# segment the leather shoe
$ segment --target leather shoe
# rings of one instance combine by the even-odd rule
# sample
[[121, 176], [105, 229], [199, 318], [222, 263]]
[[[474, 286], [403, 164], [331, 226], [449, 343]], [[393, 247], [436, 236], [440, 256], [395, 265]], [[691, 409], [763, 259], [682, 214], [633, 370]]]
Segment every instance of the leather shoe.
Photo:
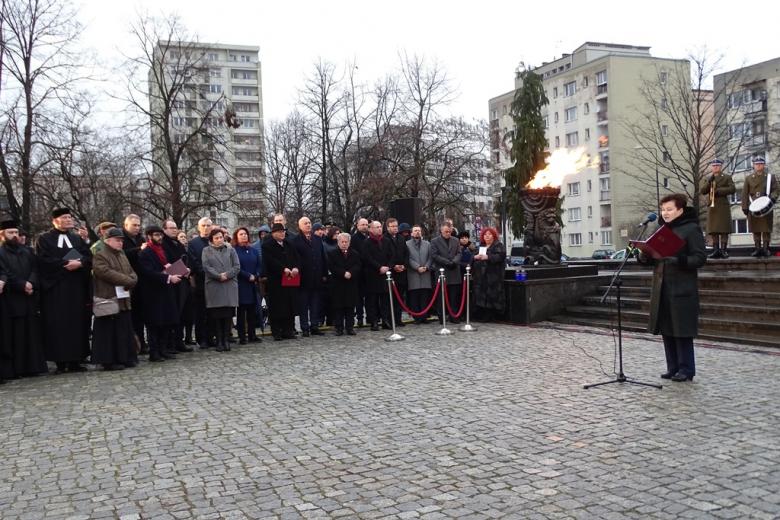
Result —
[[379, 331], [380, 329], [378, 325], [376, 324], [372, 324], [370, 328], [371, 331]]
[[186, 353], [193, 352], [193, 348], [179, 345], [176, 349], [177, 353], [178, 352]]
[[161, 355], [157, 354], [150, 354], [149, 357], [149, 362], [163, 362], [166, 360]]
[[302, 336], [305, 337], [310, 337], [311, 334], [309, 330], [305, 330], [302, 332]]
[[678, 373], [671, 377], [671, 380], [675, 382], [680, 382], [691, 381], [693, 380], [693, 376], [691, 376], [678, 372]]
[[310, 334], [314, 336], [322, 336], [325, 334], [317, 328], [313, 327], [310, 330]]
[[343, 336], [344, 332], [341, 330], [336, 330], [335, 332], [335, 336]]
[[240, 339], [239, 340], [239, 345], [245, 345], [247, 344], [247, 340], [248, 339], [242, 338]]
[[662, 374], [661, 373], [660, 378], [665, 379], [670, 379], [675, 375], [670, 372], [666, 372]]
[[355, 333], [354, 329], [347, 329], [346, 332], [346, 334], [352, 336], [356, 335], [356, 331]]

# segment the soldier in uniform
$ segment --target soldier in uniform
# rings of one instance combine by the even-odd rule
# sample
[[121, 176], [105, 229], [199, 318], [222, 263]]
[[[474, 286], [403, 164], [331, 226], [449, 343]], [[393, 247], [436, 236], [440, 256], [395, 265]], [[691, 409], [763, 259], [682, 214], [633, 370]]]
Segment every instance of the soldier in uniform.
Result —
[[[753, 216], [749, 211], [749, 204], [760, 196], [768, 196], [774, 204], [780, 196], [780, 185], [775, 177], [765, 172], [765, 158], [756, 156], [753, 160], [754, 172], [745, 178], [742, 197], [742, 209], [748, 220], [749, 227], [753, 234], [755, 246], [755, 250], [750, 255], [755, 257], [772, 256], [769, 247], [771, 236], [773, 220], [773, 211], [762, 217]], [[767, 194], [767, 178], [768, 174], [770, 179], [769, 189]]]
[[707, 224], [707, 233], [712, 237], [713, 251], [708, 258], [728, 258], [728, 240], [731, 229], [731, 217], [730, 204], [727, 197], [735, 193], [736, 189], [731, 176], [722, 173], [723, 160], [715, 158], [710, 164], [712, 175], [702, 184], [701, 194], [707, 196], [708, 213]]

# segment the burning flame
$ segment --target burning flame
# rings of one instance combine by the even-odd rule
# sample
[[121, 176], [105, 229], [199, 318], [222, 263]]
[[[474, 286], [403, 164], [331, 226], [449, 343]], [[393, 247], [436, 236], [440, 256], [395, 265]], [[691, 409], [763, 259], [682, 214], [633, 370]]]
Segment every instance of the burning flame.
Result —
[[559, 149], [554, 151], [547, 160], [547, 166], [542, 170], [538, 171], [526, 187], [530, 189], [538, 189], [546, 187], [560, 187], [565, 176], [579, 173], [587, 168], [598, 166], [599, 162], [598, 156], [591, 156], [586, 153], [586, 148], [582, 147], [574, 149]]

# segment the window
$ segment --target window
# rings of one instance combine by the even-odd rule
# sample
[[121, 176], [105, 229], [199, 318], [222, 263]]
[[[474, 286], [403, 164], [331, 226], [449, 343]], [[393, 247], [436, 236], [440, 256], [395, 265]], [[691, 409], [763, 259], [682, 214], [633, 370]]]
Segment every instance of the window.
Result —
[[545, 130], [546, 129], [548, 128], [548, 116], [544, 116], [543, 121]]
[[587, 209], [587, 218], [591, 219], [593, 215], [593, 211], [592, 206], [588, 206]]
[[569, 235], [569, 244], [572, 246], [581, 246], [582, 244], [582, 234], [580, 233], [573, 233]]
[[668, 125], [662, 125], [661, 128], [661, 135], [665, 137], [668, 136]]
[[583, 77], [583, 87], [588, 87], [589, 85], [589, 78], [587, 75]]
[[602, 231], [601, 232], [601, 237], [602, 245], [612, 245], [612, 231], [610, 230], [604, 230]]
[[558, 148], [560, 147], [560, 138], [561, 137], [557, 136], [555, 138], [555, 147]]
[[237, 56], [233, 54], [229, 54], [228, 59], [230, 61], [237, 61]]
[[663, 97], [661, 101], [661, 109], [666, 110], [668, 109], [668, 102], [667, 98]]
[[666, 163], [670, 161], [670, 156], [668, 152], [666, 151], [663, 152], [663, 157], [662, 159], [664, 163]]
[[209, 72], [209, 77], [212, 78], [221, 78], [222, 74], [221, 69], [210, 69]]
[[662, 70], [659, 75], [659, 80], [660, 84], [665, 85], [667, 81], [667, 77], [668, 75], [666, 71]]
[[742, 200], [741, 194], [741, 190], [737, 190], [736, 192], [730, 195], [728, 195], [728, 200], [732, 205], [735, 204], [740, 204]]
[[590, 129], [585, 129], [585, 141], [589, 141], [590, 139]]
[[587, 182], [587, 192], [591, 192], [592, 190], [592, 182], [593, 181], [589, 180]]
[[508, 112], [507, 105], [503, 105], [502, 108], [502, 115], [507, 115]]
[[599, 173], [602, 174], [609, 173], [610, 169], [609, 152], [600, 152], [599, 157], [600, 162], [599, 163]]
[[491, 120], [496, 120], [498, 119], [497, 110], [498, 109], [493, 109], [491, 112]]
[[258, 91], [256, 87], [242, 87], [232, 86], [232, 95], [251, 96], [258, 96]]
[[221, 93], [222, 91], [222, 86], [218, 84], [210, 84], [209, 87], [209, 92], [212, 93]]
[[250, 118], [244, 119], [243, 118], [240, 120], [242, 128], [258, 128], [259, 126], [259, 119], [254, 119]]
[[594, 234], [593, 232], [589, 232], [588, 235], [588, 242], [592, 244], [594, 241]]
[[569, 147], [573, 147], [578, 146], [579, 142], [578, 136], [578, 132], [574, 132], [566, 134], [566, 146]]
[[749, 227], [748, 223], [746, 219], [732, 219], [732, 232], [738, 234], [746, 234], [750, 233]]
[[587, 115], [588, 115], [590, 111], [589, 105], [590, 104], [586, 102], [584, 105], [584, 114]]
[[259, 112], [259, 103], [241, 103], [237, 102], [233, 104], [235, 112]]
[[744, 154], [738, 155], [732, 159], [734, 163], [734, 171], [744, 171], [750, 169], [751, 165], [751, 154], [747, 153], [749, 154]]
[[558, 96], [558, 89], [559, 88], [555, 87], [553, 89], [553, 98], [557, 98]]
[[569, 216], [569, 222], [572, 222], [581, 221], [581, 208], [577, 207], [575, 208], [570, 208], [568, 212]]
[[576, 182], [572, 183], [568, 183], [567, 186], [567, 192], [568, 196], [579, 196], [580, 192], [580, 182]]
[[174, 127], [185, 126], [185, 118], [183, 117], [173, 117], [172, 120], [172, 124]]
[[217, 53], [209, 53], [208, 56], [208, 61], [218, 61], [219, 59], [219, 54]]
[[603, 71], [597, 72], [596, 77], [596, 82], [597, 86], [603, 85], [607, 84], [607, 71], [605, 70]]
[[565, 121], [568, 122], [575, 121], [577, 118], [577, 111], [576, 107], [572, 107], [565, 109]]
[[251, 62], [251, 56], [247, 55], [240, 55], [240, 61], [243, 62]]
[[664, 177], [663, 182], [663, 187], [667, 189], [670, 187], [669, 177]]
[[233, 69], [231, 72], [231, 77], [234, 79], [242, 79], [253, 80], [257, 79], [257, 71], [248, 70]]
[[572, 81], [564, 84], [564, 97], [568, 97], [574, 95], [576, 92], [576, 81]]
[[559, 121], [559, 117], [558, 112], [555, 112], [554, 115], [554, 123], [556, 123], [556, 125]]

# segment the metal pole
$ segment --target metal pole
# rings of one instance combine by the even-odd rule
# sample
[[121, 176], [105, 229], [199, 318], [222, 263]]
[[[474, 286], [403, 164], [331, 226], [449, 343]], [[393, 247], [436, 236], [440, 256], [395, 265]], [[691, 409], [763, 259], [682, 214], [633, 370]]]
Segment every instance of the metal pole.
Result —
[[400, 334], [396, 333], [396, 325], [394, 315], [393, 295], [392, 284], [392, 276], [390, 270], [386, 273], [388, 288], [388, 293], [390, 308], [390, 314], [392, 329], [392, 333], [389, 337], [385, 338], [385, 341], [392, 342], [397, 341], [401, 341], [406, 338]]
[[470, 324], [470, 288], [471, 270], [471, 266], [466, 266], [466, 272], [465, 276], [466, 282], [466, 290], [465, 294], [466, 302], [466, 323], [458, 329], [461, 331], [464, 332], [476, 332], [478, 329]]
[[655, 170], [656, 185], [657, 199], [657, 209], [660, 210], [660, 195], [659, 172], [657, 154], [657, 152], [654, 148]]
[[445, 300], [446, 296], [445, 297], [446, 278], [444, 274], [444, 268], [439, 268], [440, 274], [439, 279], [441, 290], [441, 301], [442, 307], [441, 309], [442, 327], [439, 331], [434, 334], [439, 335], [450, 335], [454, 333], [446, 327], [446, 316], [447, 312]]

